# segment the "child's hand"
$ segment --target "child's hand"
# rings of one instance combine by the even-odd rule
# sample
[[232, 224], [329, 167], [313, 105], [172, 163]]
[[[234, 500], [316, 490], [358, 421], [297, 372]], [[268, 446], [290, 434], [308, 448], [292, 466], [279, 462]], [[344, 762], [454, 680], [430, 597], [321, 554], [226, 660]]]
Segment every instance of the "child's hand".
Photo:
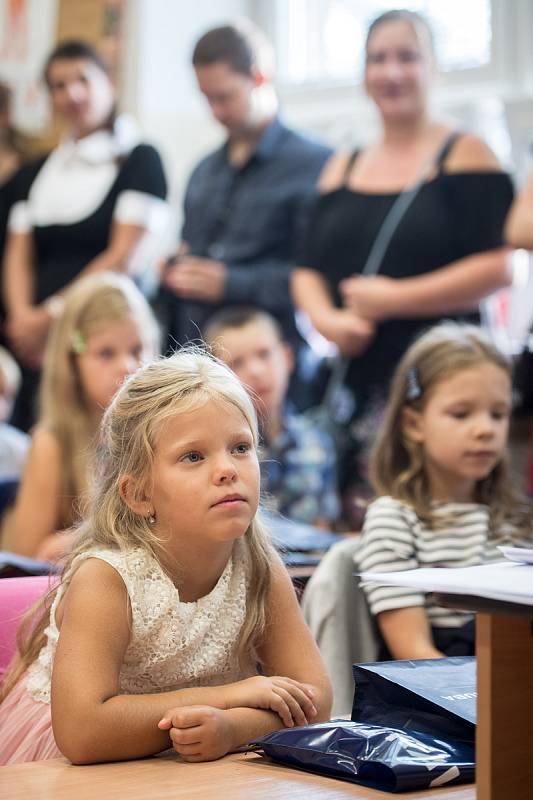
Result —
[[228, 707], [246, 707], [269, 710], [276, 712], [286, 727], [309, 724], [316, 717], [317, 711], [313, 703], [314, 690], [311, 686], [285, 677], [255, 676], [227, 686]]
[[235, 747], [233, 726], [230, 716], [227, 711], [208, 706], [187, 706], [169, 710], [158, 723], [159, 730], [168, 730], [175, 750], [185, 761], [194, 762], [215, 760], [224, 756]]

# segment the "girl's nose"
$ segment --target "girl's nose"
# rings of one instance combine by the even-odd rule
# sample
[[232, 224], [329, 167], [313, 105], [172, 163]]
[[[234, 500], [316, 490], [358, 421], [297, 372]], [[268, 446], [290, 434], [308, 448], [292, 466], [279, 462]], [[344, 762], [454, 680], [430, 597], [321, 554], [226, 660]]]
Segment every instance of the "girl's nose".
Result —
[[487, 414], [488, 415], [482, 415], [477, 419], [476, 424], [476, 434], [485, 438], [493, 435], [495, 428], [494, 420], [491, 415]]
[[225, 456], [216, 463], [214, 471], [214, 482], [218, 484], [231, 483], [237, 476], [237, 471], [232, 461]]
[[118, 367], [118, 371], [121, 377], [123, 378], [135, 371], [138, 366], [138, 360], [133, 356], [128, 354], [123, 357], [120, 361]]

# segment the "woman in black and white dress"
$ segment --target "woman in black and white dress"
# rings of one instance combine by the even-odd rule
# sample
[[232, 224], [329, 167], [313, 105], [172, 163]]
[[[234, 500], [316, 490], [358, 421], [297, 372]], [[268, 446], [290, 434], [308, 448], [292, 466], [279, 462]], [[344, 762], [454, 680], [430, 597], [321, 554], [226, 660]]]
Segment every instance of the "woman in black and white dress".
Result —
[[11, 210], [5, 260], [6, 336], [22, 366], [24, 374], [23, 390], [15, 411], [15, 423], [24, 428], [32, 423], [34, 398], [45, 341], [52, 321], [62, 310], [62, 290], [82, 275], [107, 270], [132, 271], [132, 265], [148, 234], [161, 233], [167, 223], [166, 182], [160, 156], [152, 146], [141, 143], [133, 119], [116, 115], [116, 94], [104, 61], [92, 47], [82, 42], [68, 41], [59, 45], [48, 58], [44, 73], [54, 111], [69, 128], [70, 135], [47, 157], [22, 169], [18, 176], [17, 201]]

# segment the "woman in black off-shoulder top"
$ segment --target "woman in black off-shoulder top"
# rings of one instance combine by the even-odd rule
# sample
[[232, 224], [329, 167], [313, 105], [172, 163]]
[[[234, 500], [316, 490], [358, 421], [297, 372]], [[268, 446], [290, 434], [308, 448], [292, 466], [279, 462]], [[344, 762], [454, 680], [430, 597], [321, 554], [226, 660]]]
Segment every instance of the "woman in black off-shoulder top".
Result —
[[[317, 330], [351, 358], [346, 382], [356, 398], [355, 412], [349, 426], [351, 445], [347, 462], [340, 466], [340, 479], [348, 499], [347, 514], [356, 522], [353, 500], [368, 494], [366, 483], [366, 460], [381, 418], [392, 370], [414, 337], [425, 328], [445, 318], [478, 320], [478, 302], [510, 280], [502, 233], [503, 224], [513, 196], [512, 182], [482, 140], [434, 120], [429, 113], [429, 95], [434, 67], [431, 33], [425, 21], [414, 12], [401, 11], [384, 13], [370, 27], [367, 40], [365, 79], [366, 90], [380, 112], [384, 134], [378, 143], [351, 154], [336, 154], [327, 164], [319, 184], [320, 193], [310, 221], [300, 267], [294, 272], [293, 289], [296, 305], [307, 313]], [[415, 183], [422, 173], [428, 176], [394, 232], [376, 277], [360, 276], [373, 243], [388, 212], [401, 192]]]

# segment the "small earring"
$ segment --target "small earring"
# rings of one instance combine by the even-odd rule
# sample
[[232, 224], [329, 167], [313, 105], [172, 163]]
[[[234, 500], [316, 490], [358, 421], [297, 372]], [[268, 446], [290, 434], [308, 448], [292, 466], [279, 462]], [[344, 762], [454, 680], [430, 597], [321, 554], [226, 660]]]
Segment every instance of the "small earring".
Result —
[[149, 514], [147, 518], [148, 523], [151, 525], [155, 524], [156, 520], [155, 512], [153, 512]]

